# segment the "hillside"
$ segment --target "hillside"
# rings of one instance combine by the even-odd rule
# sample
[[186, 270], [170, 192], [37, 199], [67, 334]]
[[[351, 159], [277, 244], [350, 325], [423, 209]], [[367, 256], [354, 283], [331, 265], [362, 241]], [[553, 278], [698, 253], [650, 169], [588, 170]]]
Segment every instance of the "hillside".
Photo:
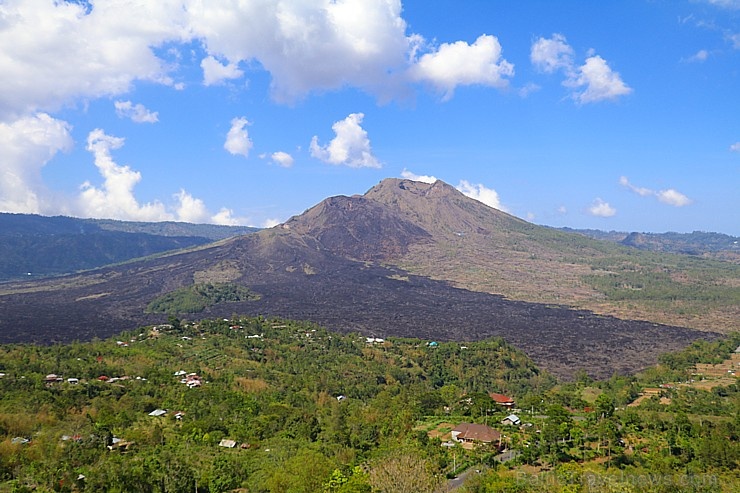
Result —
[[716, 260], [659, 252], [643, 251], [610, 242], [593, 240], [582, 235], [534, 225], [465, 197], [452, 187], [440, 181], [431, 185], [403, 180], [387, 179], [372, 189], [364, 196], [396, 210], [401, 216], [431, 233], [430, 241], [416, 241], [404, 255], [392, 257], [387, 262], [418, 275], [449, 281], [465, 289], [503, 295], [510, 299], [544, 303], [564, 304], [622, 318], [645, 320], [706, 330], [725, 332], [737, 329], [740, 318], [740, 265]]
[[[442, 182], [430, 185], [401, 180], [385, 180], [363, 196], [330, 198], [275, 228], [182, 252], [105, 268], [83, 274], [33, 282], [10, 283], [0, 286], [0, 341], [59, 342], [105, 336], [140, 324], [164, 322], [169, 312], [191, 319], [214, 316], [227, 317], [235, 313], [277, 316], [316, 322], [338, 332], [361, 332], [368, 335], [414, 337], [430, 340], [475, 340], [498, 336], [521, 348], [541, 367], [567, 379], [580, 367], [595, 376], [632, 372], [655, 362], [662, 352], [679, 349], [697, 338], [714, 338], [715, 334], [650, 322], [616, 318], [573, 309], [565, 305], [596, 300], [613, 309], [592, 285], [607, 277], [607, 263], [597, 271], [593, 264], [618, 260], [623, 256], [653, 268], [657, 261], [641, 252], [527, 223], [466, 197]], [[247, 294], [222, 299], [218, 293], [239, 293], [245, 287]], [[195, 293], [211, 293], [212, 298], [193, 300]], [[726, 314], [736, 307], [718, 299]], [[547, 300], [547, 304], [519, 301], [515, 298]], [[154, 300], [162, 313], [146, 312]], [[724, 264], [714, 263], [711, 268], [724, 268]], [[185, 313], [197, 306], [200, 312]]]
[[[735, 375], [685, 385], [695, 368], [729, 358], [740, 369], [740, 360], [733, 352], [740, 342], [740, 333], [712, 343], [703, 342], [661, 358], [661, 363], [639, 375], [594, 381], [581, 373], [575, 382], [561, 383], [537, 368], [525, 354], [498, 338], [434, 343], [410, 338], [369, 339], [358, 334], [339, 335], [313, 324], [282, 319], [244, 316], [136, 328], [109, 339], [51, 346], [0, 345], [0, 492], [77, 492], [122, 491], [223, 493], [227, 492], [366, 493], [373, 491], [436, 492], [454, 486], [446, 480], [461, 475], [462, 492], [516, 491], [522, 493], [544, 493], [573, 491], [646, 493], [688, 491], [736, 493], [740, 460], [740, 394]], [[451, 431], [473, 424], [490, 431], [489, 438], [456, 441]], [[498, 395], [516, 403], [516, 411], [493, 400]], [[702, 488], [685, 489], [688, 483]]]
[[214, 241], [255, 231], [255, 228], [192, 224], [171, 222], [151, 223], [92, 219], [81, 219], [61, 216], [47, 217], [37, 215], [0, 213], [0, 282], [29, 276], [38, 277], [66, 274], [147, 256], [167, 251], [203, 245]]

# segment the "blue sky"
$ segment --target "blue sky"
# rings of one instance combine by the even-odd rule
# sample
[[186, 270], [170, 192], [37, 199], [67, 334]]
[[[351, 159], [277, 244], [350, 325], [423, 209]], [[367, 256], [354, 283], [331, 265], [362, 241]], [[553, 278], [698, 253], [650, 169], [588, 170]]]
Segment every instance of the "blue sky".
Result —
[[204, 1], [198, 0], [55, 2], [51, 0], [0, 0], [0, 211], [151, 221], [164, 220], [269, 226], [286, 220], [329, 196], [361, 194], [388, 176], [445, 181], [470, 196], [536, 224], [627, 231], [712, 231], [740, 234], [740, 0], [511, 1], [281, 0]]

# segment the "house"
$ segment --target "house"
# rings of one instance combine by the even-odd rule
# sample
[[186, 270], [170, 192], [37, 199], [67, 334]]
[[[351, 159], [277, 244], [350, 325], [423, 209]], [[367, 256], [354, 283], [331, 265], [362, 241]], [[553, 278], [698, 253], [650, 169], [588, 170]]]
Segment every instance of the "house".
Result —
[[496, 393], [489, 393], [489, 397], [497, 404], [506, 408], [514, 408], [515, 403], [514, 399], [505, 395]]
[[220, 448], [221, 447], [230, 448], [235, 448], [236, 446], [236, 441], [228, 439], [222, 439], [219, 443]]
[[164, 416], [167, 412], [166, 410], [162, 409], [156, 409], [148, 414], [150, 415], [148, 416], [159, 417]]
[[507, 416], [501, 423], [505, 425], [518, 426], [522, 423], [519, 417], [514, 414], [510, 414], [512, 415]]
[[54, 383], [63, 381], [63, 378], [55, 374], [49, 374], [45, 377], [45, 381], [48, 385], [50, 383]]
[[451, 436], [454, 441], [465, 443], [482, 443], [486, 444], [490, 443], [497, 444], [500, 442], [501, 436], [500, 432], [488, 426], [474, 423], [461, 423], [451, 431]]
[[67, 381], [70, 384], [75, 385], [79, 384], [79, 379], [77, 378], [68, 378]]

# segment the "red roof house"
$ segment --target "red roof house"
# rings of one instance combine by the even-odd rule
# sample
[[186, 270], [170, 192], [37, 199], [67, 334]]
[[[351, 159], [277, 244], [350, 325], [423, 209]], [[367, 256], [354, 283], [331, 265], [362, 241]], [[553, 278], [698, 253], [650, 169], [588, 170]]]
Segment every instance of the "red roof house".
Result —
[[497, 404], [509, 408], [514, 407], [515, 403], [514, 399], [505, 395], [496, 393], [489, 393], [490, 398]]

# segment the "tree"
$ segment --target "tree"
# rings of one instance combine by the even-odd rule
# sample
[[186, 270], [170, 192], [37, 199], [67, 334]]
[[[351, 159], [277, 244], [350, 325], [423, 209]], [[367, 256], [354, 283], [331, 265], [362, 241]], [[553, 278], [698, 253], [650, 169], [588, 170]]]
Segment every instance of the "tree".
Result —
[[439, 485], [441, 476], [436, 474], [431, 462], [420, 456], [417, 452], [409, 451], [398, 451], [372, 464], [369, 473], [369, 481], [374, 491], [381, 493], [433, 493]]

